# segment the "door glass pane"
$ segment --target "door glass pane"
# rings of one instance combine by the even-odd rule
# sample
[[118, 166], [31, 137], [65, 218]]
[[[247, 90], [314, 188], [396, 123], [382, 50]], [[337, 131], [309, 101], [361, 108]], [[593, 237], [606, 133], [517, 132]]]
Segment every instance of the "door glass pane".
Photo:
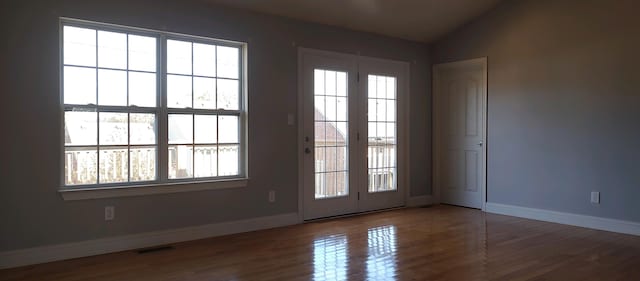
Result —
[[314, 116], [314, 151], [315, 195], [316, 199], [349, 195], [348, 176], [349, 169], [348, 162], [348, 130], [349, 126], [348, 113], [348, 101], [346, 97], [336, 97], [336, 94], [346, 96], [347, 91], [346, 72], [333, 71], [316, 69], [314, 73], [314, 105], [315, 109]]
[[393, 190], [397, 190], [397, 165], [396, 161], [397, 151], [397, 142], [396, 138], [397, 124], [396, 119], [397, 106], [396, 97], [397, 81], [395, 77], [368, 75], [368, 100], [367, 104], [368, 108], [368, 131], [367, 135], [368, 139], [367, 155], [368, 175], [368, 192], [376, 192]]

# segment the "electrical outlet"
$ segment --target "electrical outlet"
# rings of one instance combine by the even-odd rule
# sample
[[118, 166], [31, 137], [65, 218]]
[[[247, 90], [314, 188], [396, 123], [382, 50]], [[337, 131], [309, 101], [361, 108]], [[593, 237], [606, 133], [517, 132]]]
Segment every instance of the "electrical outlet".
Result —
[[274, 189], [269, 191], [268, 200], [270, 203], [274, 203], [276, 201], [276, 197]]
[[591, 203], [596, 204], [600, 204], [600, 192], [593, 191], [592, 193], [591, 191]]
[[107, 221], [114, 220], [115, 216], [115, 208], [112, 206], [105, 206], [104, 213], [104, 217], [105, 221]]

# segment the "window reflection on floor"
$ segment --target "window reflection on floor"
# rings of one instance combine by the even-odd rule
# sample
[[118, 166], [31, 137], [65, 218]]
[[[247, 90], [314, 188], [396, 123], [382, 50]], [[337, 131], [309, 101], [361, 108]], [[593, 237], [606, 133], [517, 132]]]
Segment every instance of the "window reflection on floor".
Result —
[[313, 246], [313, 263], [314, 271], [313, 280], [319, 281], [322, 280], [347, 280], [348, 262], [348, 247], [346, 235], [342, 234], [334, 235], [321, 237], [315, 240]]
[[368, 255], [366, 263], [366, 268], [367, 280], [396, 280], [396, 258], [397, 244], [396, 227], [391, 225], [372, 228], [368, 229], [368, 238], [367, 242], [368, 250]]

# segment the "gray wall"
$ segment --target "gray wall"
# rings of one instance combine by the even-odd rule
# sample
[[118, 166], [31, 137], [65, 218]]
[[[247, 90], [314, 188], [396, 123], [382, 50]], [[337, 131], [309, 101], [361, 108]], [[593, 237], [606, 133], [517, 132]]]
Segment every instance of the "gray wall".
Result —
[[[430, 151], [429, 117], [430, 99], [430, 67], [428, 45], [380, 36], [222, 8], [191, 1], [127, 1], [123, 0], [81, 1], [2, 1], [0, 8], [2, 42], [0, 46], [1, 127], [0, 192], [0, 251], [219, 222], [254, 217], [296, 212], [298, 203], [297, 126], [287, 126], [287, 113], [297, 114], [297, 46], [307, 47], [411, 62], [411, 121], [410, 134], [411, 156], [411, 195], [422, 195], [430, 193]], [[249, 165], [251, 180], [247, 188], [95, 200], [63, 201], [57, 191], [60, 180], [60, 154], [59, 91], [58, 16], [78, 18], [210, 37], [249, 42]], [[116, 220], [106, 223], [103, 219], [104, 205], [116, 206]], [[266, 201], [269, 189], [276, 190], [278, 201], [272, 205]]]
[[[495, 9], [432, 45], [432, 61], [436, 63], [487, 56], [489, 69], [488, 77], [488, 201], [498, 203], [634, 221], [640, 221], [640, 20], [637, 13], [640, 9], [640, 2], [636, 0], [562, 0], [533, 0], [529, 1], [505, 1]], [[590, 205], [590, 191], [601, 191], [601, 205]]]

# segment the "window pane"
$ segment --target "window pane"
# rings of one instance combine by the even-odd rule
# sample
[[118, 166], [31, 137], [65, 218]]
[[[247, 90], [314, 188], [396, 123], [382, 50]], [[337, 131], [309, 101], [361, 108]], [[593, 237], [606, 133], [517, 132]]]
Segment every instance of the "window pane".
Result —
[[336, 72], [334, 71], [325, 71], [325, 94], [328, 95], [335, 96], [337, 92], [336, 89]]
[[64, 50], [64, 64], [87, 66], [96, 66], [96, 31], [92, 29], [81, 28], [68, 26], [63, 26], [64, 40], [63, 46]]
[[130, 165], [131, 169], [130, 180], [133, 181], [150, 181], [156, 179], [156, 147], [135, 147], [130, 149]]
[[386, 94], [386, 98], [389, 99], [395, 99], [396, 97], [396, 78], [394, 77], [387, 77], [386, 88], [387, 86]]
[[348, 151], [346, 146], [338, 146], [340, 147], [336, 147], [336, 161], [337, 159], [335, 170], [338, 171], [344, 171], [348, 169]]
[[212, 177], [218, 175], [217, 170], [217, 160], [218, 162], [217, 153], [217, 146], [196, 146], [195, 151], [194, 159], [195, 177]]
[[96, 70], [92, 68], [70, 67], [65, 65], [64, 70], [64, 104], [96, 104]]
[[325, 105], [325, 116], [326, 120], [331, 121], [336, 121], [337, 117], [337, 101], [336, 97], [332, 96], [327, 96], [325, 100], [326, 104]]
[[239, 175], [239, 145], [219, 145], [219, 175], [224, 176]]
[[168, 176], [170, 179], [183, 178], [189, 178], [193, 177], [193, 145], [171, 145], [168, 152], [169, 166], [169, 172]]
[[386, 117], [386, 104], [385, 100], [377, 99], [376, 102], [377, 109], [376, 110], [377, 119], [375, 120], [381, 121], [385, 121]]
[[124, 182], [128, 181], [128, 148], [105, 148], [101, 147], [100, 154], [100, 163], [99, 167], [100, 171], [99, 183], [107, 183]]
[[314, 161], [315, 171], [315, 172], [319, 173], [327, 171], [325, 147], [320, 147], [316, 146], [315, 149], [315, 153], [314, 155], [316, 160]]
[[85, 148], [65, 148], [65, 184], [68, 185], [93, 184], [97, 184], [97, 151], [95, 147], [89, 147]]
[[128, 118], [127, 113], [110, 113], [100, 112], [99, 115], [100, 122], [99, 133], [100, 145], [128, 145]]
[[231, 78], [239, 78], [239, 48], [231, 47], [217, 46], [217, 71], [218, 77]]
[[336, 135], [336, 145], [345, 145], [347, 144], [348, 130], [348, 122], [333, 122], [330, 124], [335, 124], [336, 130], [337, 128]]
[[386, 116], [385, 121], [391, 122], [395, 122], [396, 118], [396, 114], [395, 110], [396, 108], [396, 104], [395, 100], [387, 100], [386, 103]]
[[346, 121], [348, 120], [347, 116], [348, 112], [347, 107], [347, 98], [345, 97], [337, 97], [336, 100], [336, 108], [337, 106], [336, 113], [336, 120], [339, 121]]
[[345, 72], [337, 72], [337, 82], [336, 80], [337, 88], [337, 95], [340, 96], [347, 96], [347, 73]]
[[129, 51], [129, 69], [134, 70], [156, 72], [156, 38], [144, 36], [128, 35]]
[[386, 84], [387, 80], [386, 77], [382, 76], [377, 76], [377, 87], [376, 85], [377, 91], [377, 98], [386, 98]]
[[217, 143], [217, 115], [195, 115], [195, 143]]
[[99, 104], [102, 105], [127, 106], [127, 75], [126, 71], [98, 69], [98, 94]]
[[391, 140], [388, 140], [392, 143], [395, 143], [396, 129], [396, 123], [387, 123], [386, 126], [386, 131], [387, 137]]
[[167, 40], [167, 72], [175, 74], [184, 74], [188, 75], [192, 74], [192, 44], [188, 42], [172, 40]]
[[212, 45], [193, 43], [193, 70], [195, 75], [208, 76], [214, 77], [216, 74], [216, 69], [215, 62], [216, 64], [215, 55], [216, 49], [214, 45]]
[[369, 142], [375, 142], [377, 138], [377, 129], [376, 122], [368, 122], [368, 134]]
[[97, 112], [69, 112], [65, 112], [65, 145], [97, 145]]
[[373, 121], [378, 121], [377, 118], [377, 99], [369, 98], [368, 101], [368, 109], [367, 107], [368, 113], [368, 119], [370, 122]]
[[314, 117], [316, 121], [326, 121], [326, 98], [327, 97], [315, 95], [317, 96], [314, 96], [314, 108], [315, 112]]
[[167, 103], [168, 107], [177, 108], [192, 108], [192, 77], [188, 76], [171, 75], [167, 75]]
[[217, 107], [220, 108], [230, 110], [239, 110], [239, 85], [238, 80], [218, 79], [217, 82]]
[[219, 116], [219, 129], [218, 127], [219, 135], [219, 143], [239, 143], [238, 134], [238, 130], [239, 124], [237, 116]]
[[168, 122], [169, 144], [189, 144], [193, 143], [193, 115], [185, 114], [170, 114], [168, 117]]
[[156, 129], [155, 114], [139, 113], [131, 113], [129, 119], [130, 117], [130, 144], [156, 144]]
[[316, 96], [321, 95], [325, 95], [325, 77], [324, 79], [325, 71], [323, 70], [315, 69], [314, 72], [314, 95]]
[[113, 68], [126, 69], [127, 65], [127, 54], [126, 50], [127, 46], [126, 38], [126, 34], [113, 32], [102, 31], [98, 31], [98, 64], [100, 67]]
[[372, 75], [368, 75], [368, 90], [367, 94], [368, 98], [376, 98], [377, 96], [377, 76]]
[[195, 108], [212, 109], [216, 109], [216, 98], [215, 94], [216, 84], [216, 80], [212, 78], [205, 78], [195, 77], [193, 78], [194, 106]]
[[129, 72], [129, 105], [133, 105], [141, 107], [156, 107], [156, 74], [152, 73], [133, 72]]

